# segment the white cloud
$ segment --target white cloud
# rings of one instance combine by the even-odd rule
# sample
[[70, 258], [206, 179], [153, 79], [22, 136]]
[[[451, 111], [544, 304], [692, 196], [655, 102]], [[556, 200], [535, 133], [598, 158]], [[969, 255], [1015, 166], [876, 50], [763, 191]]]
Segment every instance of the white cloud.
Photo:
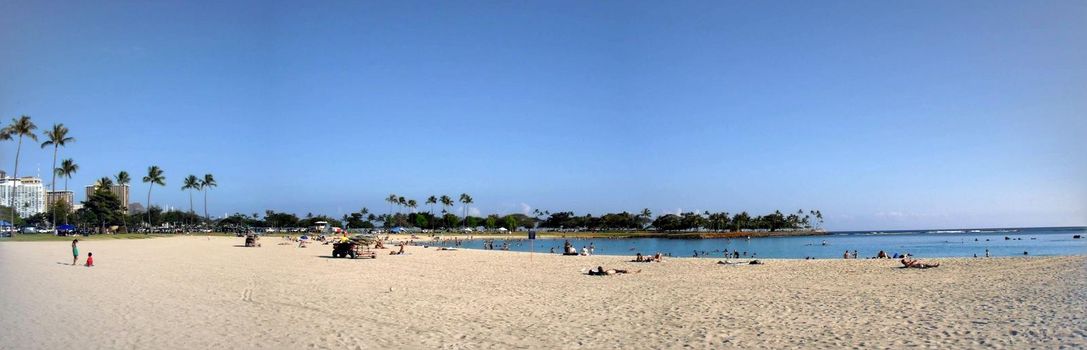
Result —
[[520, 203], [521, 213], [527, 215], [531, 215], [532, 211], [532, 207], [525, 203]]
[[470, 216], [481, 217], [481, 213], [479, 209], [475, 207], [469, 207], [468, 210], [468, 212]]
[[908, 216], [908, 215], [898, 211], [882, 212], [876, 212], [875, 216], [882, 218], [902, 218]]

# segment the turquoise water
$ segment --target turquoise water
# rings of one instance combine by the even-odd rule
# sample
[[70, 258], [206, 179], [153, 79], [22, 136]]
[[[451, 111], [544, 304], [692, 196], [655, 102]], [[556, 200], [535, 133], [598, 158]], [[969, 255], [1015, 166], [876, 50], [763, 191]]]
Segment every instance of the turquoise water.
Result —
[[[820, 258], [841, 258], [844, 252], [857, 250], [860, 258], [874, 257], [881, 249], [889, 254], [907, 253], [920, 257], [961, 257], [984, 256], [987, 248], [991, 256], [1023, 256], [1025, 251], [1032, 256], [1087, 255], [1087, 228], [1082, 227], [1066, 228], [1028, 228], [861, 232], [834, 232], [827, 235], [799, 237], [771, 237], [744, 239], [666, 239], [658, 238], [588, 239], [569, 239], [580, 252], [581, 247], [592, 244], [596, 255], [634, 255], [639, 252], [646, 255], [658, 252], [677, 257], [692, 257], [697, 250], [701, 257], [721, 259], [725, 250], [741, 252], [741, 257], [802, 259], [807, 257]], [[552, 247], [558, 252], [562, 251], [564, 239], [538, 239], [533, 242], [523, 239], [509, 240], [509, 250], [548, 253]], [[460, 247], [479, 249], [484, 247], [484, 240], [462, 240]], [[505, 241], [496, 239], [494, 245], [498, 249]], [[1073, 235], [1083, 235], [1082, 239], [1073, 239]]]

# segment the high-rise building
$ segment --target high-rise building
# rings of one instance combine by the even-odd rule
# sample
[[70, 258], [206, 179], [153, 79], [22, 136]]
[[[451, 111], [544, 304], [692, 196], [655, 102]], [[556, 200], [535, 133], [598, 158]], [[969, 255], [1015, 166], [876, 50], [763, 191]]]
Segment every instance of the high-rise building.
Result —
[[[130, 186], [126, 184], [127, 185], [117, 185], [115, 184], [111, 186], [110, 191], [116, 196], [120, 199], [125, 214], [128, 214]], [[87, 198], [90, 198], [93, 193], [94, 193], [96, 186], [90, 185], [85, 188]]]
[[56, 202], [63, 202], [68, 204], [70, 209], [71, 207], [74, 212], [74, 191], [48, 191], [46, 194], [46, 206], [47, 210], [51, 206]]
[[[45, 211], [45, 191], [42, 182], [40, 178], [27, 176], [27, 177], [16, 178], [0, 177], [0, 205], [14, 208], [17, 215], [23, 218], [26, 218]], [[14, 206], [12, 195], [14, 191]]]

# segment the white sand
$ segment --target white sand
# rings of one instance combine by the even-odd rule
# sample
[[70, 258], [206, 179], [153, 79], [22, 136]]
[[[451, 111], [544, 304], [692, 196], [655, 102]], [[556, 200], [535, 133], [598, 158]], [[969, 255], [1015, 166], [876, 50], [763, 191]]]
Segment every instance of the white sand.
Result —
[[[897, 262], [864, 260], [766, 260], [765, 266], [721, 266], [708, 259], [675, 259], [658, 264], [630, 263], [624, 257], [574, 257], [489, 251], [442, 251], [409, 246], [407, 256], [380, 255], [376, 260], [329, 259], [331, 246], [314, 245], [304, 249], [280, 245], [278, 238], [265, 238], [263, 248], [238, 248], [243, 239], [182, 237], [141, 240], [98, 240], [81, 242], [81, 252], [95, 252], [97, 267], [72, 267], [68, 242], [0, 242], [0, 349], [186, 349], [317, 348], [344, 349], [407, 348], [479, 349], [536, 348], [841, 348], [845, 347], [1000, 348], [1087, 348], [1087, 257], [974, 259], [940, 259], [944, 266], [930, 270], [897, 269]], [[596, 265], [643, 270], [640, 274], [602, 277], [584, 276], [578, 271]]]

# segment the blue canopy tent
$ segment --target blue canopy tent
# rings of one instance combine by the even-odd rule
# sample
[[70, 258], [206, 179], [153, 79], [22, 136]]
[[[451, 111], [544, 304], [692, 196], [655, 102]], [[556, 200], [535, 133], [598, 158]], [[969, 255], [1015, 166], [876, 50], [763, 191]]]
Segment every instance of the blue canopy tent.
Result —
[[402, 227], [398, 227], [400, 226], [396, 227], [395, 227], [390, 230], [391, 233], [400, 233], [405, 231], [406, 230]]
[[58, 226], [55, 228], [59, 231], [73, 231], [77, 228], [73, 225], [67, 224], [63, 224]]
[[12, 226], [10, 222], [4, 220], [0, 220], [0, 227], [8, 227]]

